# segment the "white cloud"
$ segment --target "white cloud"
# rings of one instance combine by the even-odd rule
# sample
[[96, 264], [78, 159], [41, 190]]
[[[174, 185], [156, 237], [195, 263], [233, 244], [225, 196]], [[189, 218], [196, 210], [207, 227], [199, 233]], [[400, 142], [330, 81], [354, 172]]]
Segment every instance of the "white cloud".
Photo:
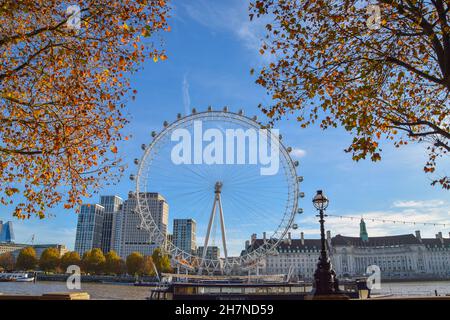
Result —
[[291, 155], [295, 158], [301, 158], [305, 156], [306, 155], [306, 151], [302, 149], [298, 148], [293, 148], [292, 153], [291, 151]]
[[190, 113], [190, 107], [191, 103], [189, 89], [189, 83], [187, 79], [187, 74], [185, 74], [183, 78], [182, 86], [183, 98], [183, 103], [186, 115]]
[[442, 200], [435, 200], [419, 201], [409, 200], [411, 201], [407, 201], [399, 200], [401, 201], [396, 201], [393, 203], [393, 207], [400, 208], [430, 208], [443, 206], [446, 203]]
[[215, 32], [219, 32], [223, 31], [232, 33], [243, 43], [245, 47], [252, 51], [265, 61], [271, 60], [271, 55], [260, 55], [259, 50], [262, 40], [265, 35], [265, 27], [268, 22], [268, 17], [255, 19], [250, 22], [249, 15], [249, 2], [240, 0], [232, 0], [216, 2], [200, 0], [195, 2], [185, 3], [181, 5], [189, 17], [199, 23]]

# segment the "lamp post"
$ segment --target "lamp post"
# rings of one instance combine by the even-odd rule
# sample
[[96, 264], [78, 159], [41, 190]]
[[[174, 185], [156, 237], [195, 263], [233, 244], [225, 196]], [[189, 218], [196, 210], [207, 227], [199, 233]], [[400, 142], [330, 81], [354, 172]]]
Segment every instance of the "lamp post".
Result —
[[317, 268], [314, 274], [314, 287], [313, 296], [340, 294], [335, 272], [332, 268], [331, 262], [327, 253], [326, 244], [324, 222], [325, 222], [324, 217], [328, 216], [324, 212], [328, 206], [329, 202], [328, 198], [323, 194], [322, 190], [318, 190], [312, 201], [314, 206], [319, 212], [318, 218], [319, 217], [321, 236], [321, 250], [319, 260], [317, 264]]

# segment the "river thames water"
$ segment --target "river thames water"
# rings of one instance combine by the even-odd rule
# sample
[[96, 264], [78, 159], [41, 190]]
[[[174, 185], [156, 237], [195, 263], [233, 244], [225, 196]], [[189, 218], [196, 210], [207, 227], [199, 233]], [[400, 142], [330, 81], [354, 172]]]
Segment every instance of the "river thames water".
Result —
[[[151, 287], [137, 287], [130, 285], [104, 284], [93, 283], [81, 283], [81, 290], [75, 291], [89, 292], [91, 299], [113, 299], [142, 300], [149, 296]], [[413, 282], [391, 283], [381, 283], [381, 290], [375, 290], [374, 293], [400, 295], [429, 295], [427, 296], [435, 295], [435, 289], [441, 295], [450, 294], [450, 281], [437, 281], [435, 282]], [[0, 283], [0, 293], [9, 294], [22, 294], [39, 295], [44, 293], [59, 292], [69, 292], [64, 282], [40, 281], [36, 283], [18, 283], [8, 282]]]
[[91, 299], [117, 299], [138, 300], [142, 300], [149, 296], [151, 288], [149, 287], [138, 287], [131, 285], [119, 284], [81, 283], [81, 290], [68, 290], [66, 286], [65, 282], [46, 281], [39, 281], [36, 283], [4, 282], [0, 282], [0, 293], [7, 294], [21, 294], [40, 295], [44, 293], [65, 292], [72, 292], [80, 291], [89, 293]]

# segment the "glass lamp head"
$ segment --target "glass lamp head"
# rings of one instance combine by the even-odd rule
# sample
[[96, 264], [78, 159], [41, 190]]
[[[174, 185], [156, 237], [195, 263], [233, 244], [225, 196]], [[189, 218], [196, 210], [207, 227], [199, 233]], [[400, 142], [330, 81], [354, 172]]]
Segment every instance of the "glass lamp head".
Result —
[[314, 206], [317, 210], [324, 210], [328, 207], [329, 201], [327, 197], [323, 194], [322, 190], [318, 190], [312, 201]]

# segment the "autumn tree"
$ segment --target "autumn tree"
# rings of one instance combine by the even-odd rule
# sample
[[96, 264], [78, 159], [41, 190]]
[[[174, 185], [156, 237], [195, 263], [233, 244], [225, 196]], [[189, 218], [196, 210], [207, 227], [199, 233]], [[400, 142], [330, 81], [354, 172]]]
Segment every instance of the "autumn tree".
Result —
[[155, 274], [155, 268], [152, 257], [150, 256], [144, 256], [142, 268], [142, 274], [148, 276], [154, 276]]
[[26, 271], [29, 270], [34, 270], [38, 262], [35, 249], [32, 247], [26, 247], [22, 249], [21, 249], [18, 255], [16, 262], [16, 269], [18, 270], [22, 270]]
[[127, 122], [123, 113], [123, 107], [127, 100], [134, 97], [135, 91], [130, 91], [129, 75], [137, 70], [144, 59], [163, 60], [167, 57], [153, 39], [156, 32], [168, 29], [166, 22], [168, 7], [165, 0], [128, 0], [120, 1], [98, 0], [81, 0], [71, 7], [67, 1], [57, 0], [7, 0], [0, 3], [0, 104], [0, 203], [14, 206], [14, 216], [25, 218], [33, 214], [43, 218], [45, 209], [62, 202], [66, 208], [71, 208], [80, 203], [80, 199], [99, 187], [100, 181], [117, 177], [121, 169], [120, 160], [117, 156], [117, 142], [126, 138], [121, 135], [120, 130]]
[[94, 274], [101, 273], [104, 271], [104, 265], [106, 260], [104, 255], [101, 249], [97, 248], [94, 248], [94, 249], [87, 251], [83, 254], [82, 261], [82, 267], [85, 272], [88, 273]]
[[447, 161], [450, 148], [449, 94], [450, 90], [450, 2], [440, 0], [379, 0], [375, 6], [368, 1], [345, 0], [313, 1], [281, 0], [252, 0], [250, 19], [263, 16], [271, 21], [266, 26], [267, 34], [262, 44], [260, 52], [268, 55], [271, 62], [261, 69], [256, 82], [268, 90], [273, 100], [273, 104], [262, 106], [263, 111], [274, 121], [294, 113], [302, 128], [314, 123], [323, 128], [341, 126], [353, 135], [353, 141], [346, 151], [357, 161], [368, 157], [375, 162], [381, 159], [380, 139], [388, 139], [397, 147], [411, 142], [425, 142], [428, 158], [424, 168], [425, 172], [434, 173], [432, 185], [439, 184], [446, 189], [450, 188], [449, 177], [437, 171], [438, 160]]
[[120, 270], [118, 274], [126, 274], [127, 272], [127, 268], [126, 261], [125, 261], [122, 259], [120, 259], [119, 268], [120, 266], [119, 270]]
[[123, 270], [122, 266], [123, 262], [120, 257], [115, 251], [111, 250], [105, 256], [105, 258], [104, 271], [109, 274], [121, 274]]
[[169, 257], [166, 253], [165, 255], [160, 248], [156, 248], [153, 253], [152, 256], [152, 260], [155, 265], [156, 268], [159, 273], [164, 272], [171, 272], [172, 270]]
[[60, 260], [60, 256], [59, 251], [55, 248], [48, 248], [43, 251], [39, 260], [39, 265], [40, 269], [47, 272], [50, 271], [55, 271], [59, 266]]
[[65, 272], [69, 266], [73, 265], [80, 266], [81, 266], [81, 261], [79, 253], [75, 251], [71, 251], [64, 253], [60, 260], [60, 265], [62, 269], [63, 272]]
[[142, 274], [144, 259], [143, 255], [138, 252], [132, 252], [131, 254], [127, 256], [126, 261], [127, 270], [128, 274], [133, 275], [137, 275]]
[[11, 252], [7, 252], [0, 255], [0, 269], [1, 269], [5, 271], [10, 271], [14, 270], [15, 265], [15, 261], [14, 257]]

